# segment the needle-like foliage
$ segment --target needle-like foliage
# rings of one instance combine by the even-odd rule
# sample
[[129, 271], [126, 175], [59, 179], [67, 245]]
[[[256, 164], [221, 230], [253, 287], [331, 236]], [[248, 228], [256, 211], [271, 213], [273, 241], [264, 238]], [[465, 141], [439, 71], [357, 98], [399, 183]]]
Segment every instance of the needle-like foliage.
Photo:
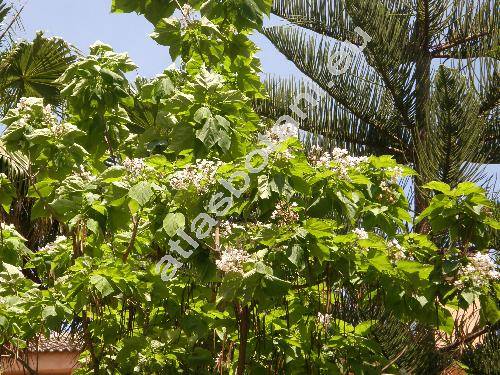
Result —
[[[304, 79], [271, 76], [267, 78], [268, 100], [257, 103], [258, 112], [271, 118], [292, 114], [291, 107], [300, 93], [313, 93], [318, 104], [303, 106], [307, 118], [294, 117], [305, 132], [308, 143], [321, 145], [326, 148], [342, 147], [357, 155], [392, 155], [399, 161], [415, 168], [419, 175], [414, 178], [416, 212], [425, 210], [427, 199], [419, 187], [429, 180], [439, 180], [455, 186], [464, 181], [480, 181], [487, 185], [483, 165], [500, 162], [499, 90], [499, 1], [493, 0], [274, 0], [273, 13], [287, 23], [263, 29], [263, 34], [305, 75]], [[449, 354], [433, 350], [431, 331], [418, 340], [411, 328], [389, 324], [374, 331], [377, 340], [403, 368], [418, 373], [430, 373], [449, 363]], [[352, 54], [352, 62], [345, 74], [333, 75], [329, 66], [339, 60], [335, 55], [346, 48], [346, 41], [360, 47], [364, 42], [356, 28], [360, 28], [372, 38], [363, 50]], [[472, 348], [466, 362], [471, 364], [481, 362], [482, 349], [475, 360]], [[494, 371], [489, 364], [483, 371]]]
[[[498, 106], [500, 97], [498, 67], [499, 47], [498, 43], [499, 5], [496, 0], [275, 0], [273, 8], [274, 14], [286, 20], [286, 24], [264, 28], [263, 33], [307, 78], [302, 82], [282, 77], [268, 78], [269, 101], [257, 105], [261, 114], [274, 117], [278, 114], [290, 114], [291, 100], [304, 90], [316, 93], [318, 104], [307, 109], [308, 118], [300, 121], [302, 127], [326, 147], [343, 147], [356, 154], [393, 154], [398, 160], [414, 167], [420, 176], [415, 179], [417, 187], [416, 211], [421, 211], [425, 206], [425, 199], [419, 196], [419, 186], [427, 181], [439, 179], [454, 186], [465, 180], [483, 181], [480, 165], [500, 162], [500, 136], [498, 120]], [[354, 53], [351, 65], [345, 74], [333, 75], [328, 66], [337, 60], [336, 53], [344, 49], [347, 41], [360, 47], [364, 41], [355, 27], [360, 28], [372, 38], [361, 52]]]

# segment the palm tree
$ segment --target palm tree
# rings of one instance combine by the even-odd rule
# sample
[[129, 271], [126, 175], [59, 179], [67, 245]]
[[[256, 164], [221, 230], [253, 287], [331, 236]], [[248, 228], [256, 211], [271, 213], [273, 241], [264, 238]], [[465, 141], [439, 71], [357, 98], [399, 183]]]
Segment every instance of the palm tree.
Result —
[[[300, 92], [315, 92], [318, 105], [310, 105], [305, 112], [307, 118], [297, 120], [313, 142], [323, 144], [326, 148], [343, 147], [355, 154], [390, 154], [403, 163], [413, 166], [419, 174], [415, 179], [415, 208], [418, 213], [425, 207], [425, 198], [419, 186], [430, 180], [438, 180], [454, 185], [465, 180], [482, 180], [482, 170], [478, 164], [500, 163], [500, 129], [498, 115], [500, 97], [498, 63], [500, 55], [498, 27], [500, 5], [497, 0], [274, 0], [273, 13], [286, 21], [285, 25], [264, 28], [263, 33], [307, 78], [302, 80], [272, 77], [267, 80], [269, 100], [258, 104], [258, 112], [271, 118], [289, 113], [293, 98]], [[343, 75], [331, 68], [342, 66], [338, 53], [346, 50], [346, 42], [350, 42], [347, 52], [353, 62]]]
[[[1, 119], [9, 109], [16, 105], [21, 97], [42, 97], [47, 104], [51, 104], [56, 111], [60, 110], [61, 103], [60, 96], [61, 85], [56, 81], [76, 59], [79, 52], [60, 38], [46, 38], [40, 31], [31, 42], [25, 41], [13, 42], [12, 36], [16, 30], [22, 9], [16, 10], [7, 4], [4, 0], [0, 0], [0, 24], [6, 24], [6, 28], [0, 29], [0, 128], [1, 126]], [[16, 224], [19, 228], [30, 228], [30, 225], [23, 226], [18, 223], [25, 222], [30, 223], [29, 215], [31, 202], [26, 196], [28, 187], [32, 182], [29, 171], [30, 167], [28, 158], [20, 152], [6, 149], [0, 141], [0, 173], [5, 174], [13, 183], [17, 190], [17, 199], [12, 203], [9, 213], [0, 208], [0, 221], [5, 221]], [[39, 231], [38, 229], [33, 231], [22, 231], [29, 243], [36, 244]], [[46, 223], [35, 223], [32, 228], [47, 227]]]
[[[51, 104], [57, 107], [60, 103], [59, 93], [60, 85], [56, 82], [69, 65], [75, 61], [78, 51], [59, 38], [45, 38], [42, 33], [38, 33], [32, 42], [23, 41], [16, 43], [11, 40], [16, 27], [20, 23], [19, 19], [22, 9], [16, 10], [5, 1], [0, 0], [0, 24], [6, 26], [0, 29], [0, 118], [23, 97], [43, 97], [46, 103]], [[24, 156], [18, 153], [9, 152], [0, 144], [0, 173], [4, 173], [10, 178], [18, 183], [21, 188], [25, 185], [27, 162]]]

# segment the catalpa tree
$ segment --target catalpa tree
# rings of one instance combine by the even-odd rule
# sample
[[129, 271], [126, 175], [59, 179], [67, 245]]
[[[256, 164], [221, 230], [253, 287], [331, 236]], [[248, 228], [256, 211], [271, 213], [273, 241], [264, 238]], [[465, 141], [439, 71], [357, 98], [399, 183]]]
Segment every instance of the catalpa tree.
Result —
[[[256, 46], [249, 39], [250, 30], [259, 27], [271, 4], [264, 0], [189, 2], [114, 0], [113, 11], [142, 13], [156, 26], [152, 37], [183, 63], [180, 69], [169, 69], [156, 78], [127, 82], [126, 74], [136, 68], [128, 57], [99, 42], [91, 47], [89, 55], [74, 63], [60, 79], [65, 105], [56, 111], [38, 98], [24, 98], [2, 120], [8, 126], [0, 141], [25, 161], [24, 181], [1, 174], [0, 301], [0, 341], [2, 352], [15, 358], [29, 343], [54, 332], [69, 331], [83, 344], [78, 374], [277, 373], [296, 374], [371, 373], [411, 371], [397, 347], [385, 345], [390, 326], [436, 350], [436, 366], [447, 366], [463, 346], [498, 326], [498, 271], [490, 252], [499, 225], [483, 189], [465, 182], [454, 189], [437, 181], [426, 186], [435, 197], [419, 218], [411, 217], [400, 179], [415, 174], [410, 168], [398, 165], [391, 157], [352, 157], [339, 148], [327, 152], [316, 146], [306, 153], [291, 118], [265, 119], [257, 116], [251, 103], [265, 96], [259, 78], [259, 61], [255, 58]], [[463, 312], [476, 305], [481, 315], [464, 329]], [[412, 230], [420, 220], [426, 220], [433, 231], [424, 235]], [[22, 362], [27, 372], [36, 373], [26, 360]]]

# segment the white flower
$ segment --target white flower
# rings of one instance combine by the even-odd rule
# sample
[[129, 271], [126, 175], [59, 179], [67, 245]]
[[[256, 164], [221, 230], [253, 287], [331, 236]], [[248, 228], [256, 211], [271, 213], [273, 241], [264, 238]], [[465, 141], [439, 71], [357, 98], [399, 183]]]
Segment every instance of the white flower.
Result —
[[160, 349], [165, 346], [165, 344], [157, 340], [151, 340], [151, 341], [150, 345], [152, 349], [156, 351], [156, 350]]
[[323, 314], [319, 312], [318, 313], [317, 318], [319, 323], [325, 326], [327, 326], [330, 324], [332, 317], [332, 315], [330, 314]]
[[329, 153], [325, 152], [323, 148], [317, 145], [315, 145], [310, 148], [309, 152], [308, 157], [312, 165], [317, 166], [329, 167], [331, 162], [332, 161], [331, 156]]
[[388, 200], [386, 201], [390, 204], [394, 204], [397, 200], [397, 191], [394, 187], [394, 185], [392, 182], [388, 183], [388, 182], [384, 180], [380, 183], [380, 187], [382, 191], [382, 193], [378, 195], [378, 199], [382, 200], [383, 199]]
[[25, 126], [31, 123], [37, 128], [49, 128], [55, 137], [59, 137], [67, 131], [67, 124], [63, 123], [59, 123], [54, 113], [51, 105], [43, 105], [43, 99], [30, 97], [26, 98], [24, 97], [19, 100], [16, 107], [19, 113], [20, 118], [17, 121], [20, 126]]
[[27, 109], [33, 106], [42, 106], [43, 104], [43, 100], [42, 98], [30, 97], [22, 97], [19, 101], [17, 105], [17, 108], [22, 110]]
[[63, 137], [68, 130], [68, 129], [65, 123], [57, 123], [52, 126], [51, 127], [50, 129], [55, 138], [59, 138]]
[[347, 149], [335, 148], [330, 152], [325, 152], [320, 146], [313, 146], [309, 153], [309, 159], [314, 166], [330, 168], [338, 173], [343, 177], [347, 177], [349, 169], [356, 168], [363, 163], [368, 162], [368, 157], [356, 157], [349, 155]]
[[22, 97], [17, 104], [16, 108], [20, 110], [23, 110], [27, 108], [28, 106], [27, 102], [27, 98], [23, 97]]
[[47, 244], [39, 249], [39, 251], [45, 251], [49, 253], [57, 249], [58, 245], [59, 245], [67, 241], [67, 237], [63, 235], [59, 235], [53, 242]]
[[380, 184], [380, 186], [381, 190], [385, 193], [392, 193], [392, 191], [391, 186], [386, 182], [388, 181], [382, 181]]
[[390, 179], [391, 184], [395, 185], [398, 184], [400, 178], [402, 178], [404, 172], [402, 167], [398, 166], [392, 168], [388, 168], [391, 173], [391, 181]]
[[272, 224], [270, 223], [262, 223], [262, 222], [257, 220], [255, 223], [250, 223], [251, 228], [258, 229], [256, 230], [263, 229], [272, 229]]
[[127, 158], [123, 161], [123, 165], [127, 171], [131, 176], [134, 179], [139, 179], [144, 176], [144, 174], [148, 171], [152, 171], [153, 169], [145, 164], [144, 159], [139, 158], [135, 158], [131, 159]]
[[234, 272], [238, 273], [243, 274], [243, 264], [250, 259], [250, 255], [245, 250], [231, 247], [226, 247], [222, 253], [221, 258], [215, 262], [218, 269], [225, 273]]
[[362, 228], [357, 228], [353, 230], [353, 233], [359, 238], [357, 239], [363, 240], [368, 239], [368, 233]]
[[286, 150], [279, 152], [276, 153], [276, 158], [280, 160], [290, 160], [294, 159], [294, 155], [292, 153], [289, 149], [286, 149]]
[[216, 174], [218, 169], [223, 163], [219, 161], [203, 160], [197, 160], [195, 164], [189, 165], [183, 169], [176, 172], [172, 175], [169, 181], [172, 188], [176, 190], [187, 190], [190, 186], [194, 186], [199, 193], [204, 193], [208, 191], [210, 187], [216, 183]]
[[392, 239], [388, 244], [388, 249], [390, 250], [392, 258], [396, 260], [400, 260], [408, 258], [407, 257], [405, 251], [406, 251], [403, 246], [401, 246], [397, 239]]
[[219, 227], [221, 236], [226, 237], [232, 234], [235, 229], [245, 230], [244, 229], [246, 228], [244, 226], [228, 221], [230, 220], [226, 220], [221, 222], [220, 221]]
[[281, 125], [276, 125], [274, 126], [266, 132], [266, 136], [274, 143], [277, 144], [282, 142], [288, 139], [293, 137], [298, 138], [298, 127], [291, 123], [285, 123]]
[[12, 232], [12, 231], [16, 231], [15, 226], [12, 224], [10, 224], [0, 223], [2, 225], [0, 226], [2, 230]]
[[496, 280], [500, 279], [500, 274], [497, 270], [497, 266], [488, 254], [478, 253], [471, 257], [468, 257], [469, 263], [467, 266], [461, 268], [458, 275], [459, 279], [455, 281], [454, 285], [458, 288], [463, 288], [464, 284], [469, 284], [473, 287], [477, 288], [481, 288], [489, 283], [490, 280]]
[[79, 170], [78, 175], [84, 180], [90, 182], [92, 182], [96, 180], [96, 176], [94, 176], [91, 172], [87, 171], [83, 165], [79, 165]]
[[292, 209], [298, 206], [297, 202], [290, 203], [286, 201], [279, 201], [277, 204], [275, 209], [271, 215], [271, 219], [278, 221], [278, 225], [281, 226], [288, 225], [297, 222], [299, 219], [299, 214]]
[[190, 12], [191, 14], [192, 8], [189, 4], [184, 4], [181, 9], [183, 14], [186, 16], [189, 16]]

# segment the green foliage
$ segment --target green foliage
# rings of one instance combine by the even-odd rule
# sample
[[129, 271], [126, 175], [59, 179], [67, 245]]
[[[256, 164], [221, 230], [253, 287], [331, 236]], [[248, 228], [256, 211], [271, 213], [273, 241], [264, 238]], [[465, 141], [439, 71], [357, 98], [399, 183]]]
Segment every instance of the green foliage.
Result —
[[[16, 150], [26, 159], [29, 188], [20, 192], [12, 175], [0, 175], [0, 201], [6, 212], [22, 200], [29, 200], [27, 221], [0, 225], [0, 345], [22, 349], [41, 335], [71, 329], [83, 343], [80, 374], [266, 373], [397, 373], [400, 369], [413, 370], [389, 355], [378, 335], [384, 327], [427, 332], [451, 334], [456, 332], [451, 310], [480, 302], [482, 317], [476, 328], [487, 328], [497, 322], [498, 310], [493, 296], [498, 287], [498, 275], [486, 256], [498, 228], [483, 190], [470, 183], [453, 188], [437, 182], [428, 186], [436, 192], [429, 209], [421, 215], [433, 228], [429, 236], [412, 232], [415, 223], [398, 180], [416, 173], [389, 156], [354, 158], [339, 151], [329, 156], [309, 153], [286, 125], [270, 127], [253, 110], [253, 100], [264, 97], [253, 43], [247, 38], [251, 28], [259, 25], [269, 4], [258, 1], [209, 1], [182, 8], [180, 20], [170, 19], [178, 2], [160, 1], [113, 1], [113, 11], [142, 13], [156, 26], [154, 37], [182, 59], [182, 68], [130, 85], [125, 74], [136, 67], [125, 54], [115, 53], [110, 46], [99, 44], [92, 46], [89, 55], [71, 65], [57, 82], [63, 86], [64, 112], [59, 118], [42, 99], [25, 98], [3, 118], [7, 128], [1, 139], [7, 150]], [[486, 262], [487, 269], [476, 267], [479, 261]], [[266, 131], [267, 142], [257, 135]]]
[[[264, 28], [263, 33], [308, 79], [295, 82], [293, 78], [270, 77], [266, 83], [269, 90], [269, 100], [257, 104], [260, 115], [272, 117], [289, 113], [290, 101], [304, 91], [317, 93], [318, 105], [307, 107], [307, 118], [297, 119], [302, 129], [310, 133], [312, 143], [319, 144], [325, 148], [342, 147], [355, 154], [393, 155], [400, 162], [414, 167], [420, 176], [413, 179], [418, 187], [432, 180], [439, 180], [455, 186], [464, 181], [484, 181], [482, 171], [478, 164], [498, 162], [500, 156], [498, 122], [499, 85], [498, 74], [498, 7], [491, 0], [467, 1], [454, 0], [450, 1], [346, 0], [340, 1], [278, 0], [273, 3], [273, 13], [289, 22], [281, 25]], [[343, 75], [334, 74], [331, 66], [344, 60], [337, 54], [345, 49], [350, 56]], [[424, 208], [422, 191], [417, 189], [416, 209], [418, 213]], [[352, 45], [365, 47], [361, 51]], [[348, 49], [345, 42], [352, 43]]]

